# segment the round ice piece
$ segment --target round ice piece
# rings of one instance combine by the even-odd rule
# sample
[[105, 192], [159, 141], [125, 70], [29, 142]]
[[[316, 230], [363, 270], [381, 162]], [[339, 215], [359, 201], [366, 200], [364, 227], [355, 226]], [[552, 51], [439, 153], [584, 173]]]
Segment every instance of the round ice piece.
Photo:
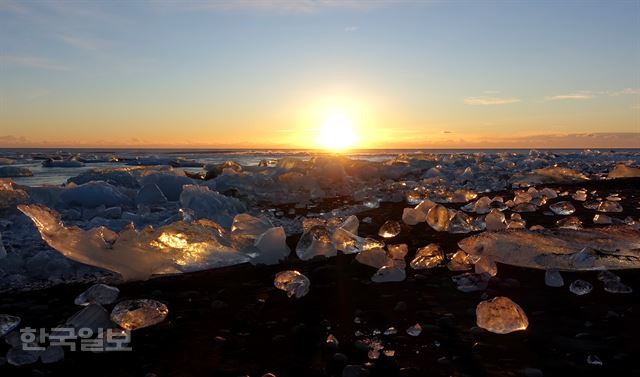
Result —
[[569, 288], [571, 292], [577, 295], [585, 295], [591, 292], [593, 288], [592, 284], [586, 281], [582, 280], [576, 280], [571, 283], [570, 288]]
[[560, 201], [549, 206], [549, 209], [557, 215], [569, 215], [574, 213], [576, 209], [575, 208], [570, 202], [566, 201]]
[[401, 225], [398, 221], [392, 220], [388, 220], [381, 226], [379, 230], [378, 235], [384, 238], [392, 238], [398, 235], [401, 231]]
[[158, 301], [147, 299], [132, 300], [122, 301], [116, 305], [111, 313], [111, 320], [123, 328], [129, 330], [133, 330], [154, 325], [163, 321], [167, 316], [169, 311], [166, 305]]
[[492, 332], [499, 334], [504, 334], [527, 329], [528, 325], [528, 319], [521, 307], [507, 297], [496, 297], [489, 300], [480, 302], [477, 306], [476, 310], [477, 324], [480, 327]]
[[309, 292], [310, 284], [310, 280], [305, 276], [299, 272], [294, 270], [290, 270], [277, 273], [274, 280], [274, 286], [277, 288], [286, 292], [288, 297], [292, 297], [301, 298]]
[[426, 221], [434, 230], [439, 231], [446, 231], [448, 227], [451, 216], [448, 209], [442, 205], [438, 204], [430, 208], [427, 214]]

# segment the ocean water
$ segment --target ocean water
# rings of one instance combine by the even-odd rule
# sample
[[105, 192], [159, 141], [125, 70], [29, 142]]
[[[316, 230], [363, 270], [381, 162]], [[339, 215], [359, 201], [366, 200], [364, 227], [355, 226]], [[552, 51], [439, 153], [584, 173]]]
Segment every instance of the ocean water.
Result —
[[[234, 161], [244, 166], [256, 165], [263, 160], [273, 160], [288, 157], [300, 158], [304, 159], [320, 155], [335, 155], [335, 153], [320, 150], [284, 149], [277, 150], [257, 149], [250, 150], [218, 149], [106, 149], [102, 148], [90, 149], [58, 149], [27, 148], [23, 149], [0, 149], [0, 157], [10, 158], [16, 161], [12, 166], [25, 167], [31, 170], [35, 174], [31, 177], [18, 177], [12, 178], [16, 183], [30, 186], [59, 185], [65, 183], [70, 178], [92, 169], [130, 166], [129, 162], [136, 159], [157, 158], [165, 158], [193, 160], [207, 164], [215, 164], [230, 160]], [[528, 154], [530, 149], [356, 149], [341, 154], [353, 159], [361, 159], [375, 161], [381, 161], [391, 159], [401, 154], [429, 153], [436, 154], [490, 154], [501, 153]], [[119, 162], [95, 162], [87, 163], [82, 167], [67, 168], [63, 167], [43, 167], [42, 162], [50, 157], [61, 158], [67, 158], [77, 156], [87, 159], [91, 158], [116, 157]], [[551, 149], [538, 151], [560, 154], [580, 154], [586, 151], [581, 149]], [[629, 153], [638, 154], [640, 149], [614, 149], [609, 150], [600, 150], [600, 152]], [[203, 169], [195, 167], [178, 167], [177, 169], [192, 171], [199, 171]]]

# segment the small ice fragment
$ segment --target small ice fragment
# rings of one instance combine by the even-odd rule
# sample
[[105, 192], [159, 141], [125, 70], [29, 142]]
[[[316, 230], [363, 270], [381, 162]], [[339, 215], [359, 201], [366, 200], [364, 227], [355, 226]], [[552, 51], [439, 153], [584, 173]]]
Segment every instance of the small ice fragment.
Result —
[[231, 227], [231, 234], [235, 236], [255, 239], [265, 232], [272, 228], [273, 226], [269, 220], [255, 217], [245, 213], [235, 215]]
[[392, 335], [398, 334], [396, 333], [398, 332], [397, 329], [394, 327], [390, 327], [386, 329], [383, 334], [387, 336]]
[[457, 286], [457, 289], [462, 292], [468, 293], [469, 292], [481, 291], [487, 288], [490, 277], [488, 274], [467, 273], [463, 273], [463, 274], [452, 276], [452, 279]]
[[304, 296], [309, 292], [310, 286], [310, 280], [305, 276], [299, 272], [294, 270], [290, 270], [286, 271], [283, 271], [276, 274], [274, 282], [275, 287], [286, 292], [288, 297], [293, 297], [300, 298]]
[[564, 285], [564, 281], [561, 274], [560, 273], [557, 269], [548, 269], [545, 273], [545, 283], [547, 286], [554, 287], [561, 287]]
[[136, 202], [140, 207], [140, 205], [145, 206], [158, 205], [166, 203], [167, 199], [160, 189], [155, 183], [150, 183], [143, 186], [138, 192], [136, 196]]
[[569, 215], [574, 213], [576, 209], [575, 208], [570, 202], [566, 201], [560, 201], [549, 206], [549, 209], [557, 215]]
[[39, 356], [41, 351], [35, 350], [24, 350], [21, 348], [11, 348], [7, 353], [6, 357], [9, 364], [16, 366], [22, 366], [32, 364], [38, 361]]
[[415, 324], [411, 326], [406, 329], [406, 333], [411, 336], [413, 336], [415, 337], [420, 335], [422, 331], [422, 328], [420, 324], [418, 323]]
[[104, 284], [97, 284], [92, 286], [84, 292], [77, 297], [74, 302], [77, 305], [81, 305], [85, 306], [94, 303], [104, 305], [111, 304], [115, 302], [120, 292], [118, 288], [109, 286]]
[[426, 217], [429, 209], [435, 205], [435, 203], [429, 200], [425, 200], [413, 208], [406, 208], [403, 210], [402, 221], [408, 225], [415, 225], [422, 222], [426, 222]]
[[430, 208], [427, 214], [426, 221], [429, 225], [433, 229], [440, 232], [445, 231], [448, 229], [450, 219], [453, 217], [449, 210], [444, 205], [439, 204]]
[[475, 264], [475, 274], [481, 274], [485, 273], [491, 276], [496, 276], [497, 272], [497, 266], [494, 260], [489, 257], [481, 257]]
[[596, 224], [612, 224], [612, 218], [604, 214], [598, 213], [599, 214], [595, 214], [593, 218], [593, 223]]
[[379, 269], [388, 263], [389, 258], [387, 254], [383, 249], [379, 248], [374, 248], [372, 249], [366, 249], [357, 254], [355, 259], [360, 263]]
[[414, 258], [410, 263], [411, 267], [415, 270], [432, 268], [438, 265], [443, 262], [444, 258], [444, 254], [442, 250], [439, 245], [433, 243], [418, 249]]
[[494, 231], [501, 230], [506, 228], [506, 222], [504, 213], [495, 208], [490, 211], [490, 213], [485, 216], [486, 229], [490, 231]]
[[587, 191], [585, 190], [577, 190], [572, 196], [573, 199], [579, 201], [586, 201], [587, 197]]
[[395, 245], [389, 245], [387, 246], [388, 252], [389, 257], [393, 259], [399, 260], [403, 260], [406, 255], [407, 255], [408, 251], [408, 246], [405, 244], [397, 244]]
[[492, 332], [499, 334], [504, 334], [527, 329], [529, 323], [526, 315], [521, 307], [507, 297], [496, 297], [489, 300], [480, 302], [477, 306], [476, 310], [477, 324], [480, 327]]
[[447, 268], [451, 271], [463, 271], [470, 270], [472, 266], [467, 253], [462, 250], [458, 250], [450, 259], [450, 260], [447, 264]]
[[622, 279], [619, 276], [607, 270], [602, 270], [604, 271], [599, 271], [597, 275], [597, 279], [604, 282], [610, 281], [614, 281], [618, 282]]
[[330, 334], [329, 334], [326, 339], [326, 342], [327, 346], [335, 348], [336, 347], [338, 347], [339, 343], [337, 339], [334, 335]]
[[64, 351], [63, 347], [59, 346], [50, 346], [40, 353], [40, 359], [43, 364], [50, 364], [58, 362], [64, 360]]
[[570, 229], [572, 229], [577, 230], [582, 229], [582, 222], [577, 217], [573, 216], [565, 218], [564, 218], [557, 221], [556, 224], [559, 228]]
[[386, 357], [394, 357], [395, 355], [395, 350], [384, 350], [383, 352]]
[[359, 225], [359, 221], [357, 217], [358, 216], [352, 215], [345, 219], [344, 222], [338, 227], [357, 236]]
[[376, 283], [391, 282], [397, 282], [402, 281], [406, 279], [406, 273], [404, 269], [397, 266], [393, 266], [385, 265], [380, 268], [372, 277], [371, 280]]
[[110, 316], [111, 320], [126, 330], [134, 330], [154, 325], [164, 321], [169, 311], [166, 305], [158, 301], [147, 299], [138, 299], [134, 300], [128, 300], [120, 302], [113, 309]]
[[88, 328], [92, 330], [95, 335], [100, 328], [108, 328], [111, 324], [109, 317], [109, 313], [99, 304], [92, 303], [82, 309], [69, 318], [66, 322], [66, 324], [78, 330], [84, 328]]
[[597, 211], [600, 212], [622, 212], [623, 208], [621, 204], [615, 201], [607, 201], [609, 200], [601, 202], [598, 206]]
[[571, 266], [577, 269], [584, 269], [591, 268], [594, 264], [596, 260], [595, 252], [591, 249], [587, 248], [583, 248], [578, 252], [572, 255], [570, 262]]
[[447, 232], [455, 234], [467, 233], [480, 230], [474, 222], [474, 218], [461, 211], [456, 211], [449, 221]]
[[632, 288], [626, 285], [619, 281], [612, 280], [608, 280], [604, 282], [604, 290], [610, 293], [618, 293], [625, 294], [632, 293]]
[[595, 355], [589, 355], [586, 360], [589, 365], [600, 366], [604, 365], [603, 364], [603, 363], [599, 357]]
[[378, 235], [384, 238], [392, 238], [398, 235], [401, 231], [401, 224], [397, 221], [392, 220], [388, 220], [381, 226], [379, 230]]
[[585, 295], [591, 292], [593, 288], [592, 284], [586, 281], [578, 279], [572, 282], [569, 288], [571, 292], [577, 295]]
[[0, 232], [0, 259], [6, 257], [7, 253], [2, 240], [2, 236]]
[[3, 337], [13, 330], [18, 327], [21, 321], [19, 317], [6, 314], [0, 314], [0, 337]]

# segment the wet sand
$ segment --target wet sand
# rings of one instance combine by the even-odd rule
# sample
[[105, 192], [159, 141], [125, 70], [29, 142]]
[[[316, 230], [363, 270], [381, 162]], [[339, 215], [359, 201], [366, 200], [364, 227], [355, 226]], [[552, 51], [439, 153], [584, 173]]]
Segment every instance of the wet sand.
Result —
[[[482, 300], [483, 292], [464, 293], [457, 290], [450, 277], [460, 273], [441, 268], [417, 271], [407, 268], [407, 280], [397, 283], [373, 283], [369, 280], [375, 269], [359, 264], [352, 255], [339, 255], [335, 258], [301, 263], [293, 254], [285, 263], [275, 266], [238, 266], [122, 284], [120, 300], [131, 298], [152, 298], [166, 303], [170, 311], [166, 321], [156, 326], [133, 331], [131, 352], [94, 353], [66, 351], [64, 362], [52, 365], [35, 364], [23, 367], [0, 366], [1, 376], [66, 376], [78, 374], [96, 376], [260, 376], [269, 372], [279, 376], [341, 376], [345, 365], [364, 365], [370, 376], [545, 376], [574, 375], [623, 376], [640, 374], [637, 343], [640, 338], [640, 272], [636, 270], [617, 271], [623, 282], [635, 290], [630, 294], [605, 293], [594, 272], [562, 273], [566, 285], [559, 289], [544, 285], [544, 271], [498, 265], [498, 273], [484, 293], [490, 297], [501, 295], [509, 297], [521, 306], [529, 317], [530, 327], [525, 331], [504, 335], [493, 334], [475, 327], [475, 306]], [[21, 316], [23, 327], [54, 327], [79, 310], [72, 300], [88, 285], [70, 285], [45, 290], [2, 295], [0, 312]], [[595, 189], [603, 194], [620, 193], [625, 212], [609, 214], [614, 217], [639, 216], [640, 178], [609, 181], [597, 181], [558, 187], [575, 191], [579, 188]], [[417, 248], [433, 242], [440, 244], [446, 252], [454, 252], [458, 241], [467, 236], [435, 232], [423, 223], [412, 227], [404, 225], [400, 235], [386, 243], [408, 243], [410, 261]], [[273, 275], [285, 269], [297, 269], [311, 279], [311, 291], [301, 299], [291, 299], [273, 286]], [[405, 203], [382, 203], [380, 208], [358, 214], [358, 218], [372, 217], [373, 224], [360, 223], [359, 235], [377, 237], [378, 227], [388, 219], [400, 219]], [[398, 329], [397, 335], [376, 336], [395, 356], [370, 360], [359, 341], [370, 336], [374, 328], [383, 331], [391, 325]], [[521, 213], [528, 227], [538, 224], [550, 227], [561, 217], [544, 215], [545, 205], [536, 213]], [[577, 278], [591, 282], [595, 287], [589, 295], [579, 296], [569, 292], [568, 285]], [[584, 209], [580, 202], [575, 202], [577, 216], [590, 228], [596, 211]], [[404, 330], [415, 323], [422, 324], [423, 332], [417, 337], [408, 336]], [[603, 360], [604, 366], [588, 365], [585, 359], [592, 354]], [[329, 333], [339, 340], [338, 348], [328, 347], [324, 342]], [[287, 239], [293, 250], [299, 235]], [[8, 346], [0, 344], [0, 354], [6, 353]], [[331, 202], [324, 202], [325, 209], [331, 208]], [[355, 336], [356, 331], [362, 331], [366, 336]], [[568, 198], [551, 199], [548, 204]]]

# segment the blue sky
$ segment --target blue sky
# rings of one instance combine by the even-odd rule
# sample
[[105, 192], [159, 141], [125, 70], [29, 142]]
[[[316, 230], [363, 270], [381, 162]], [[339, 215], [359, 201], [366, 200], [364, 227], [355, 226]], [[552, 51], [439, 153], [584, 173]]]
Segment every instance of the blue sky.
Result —
[[338, 109], [348, 115], [364, 146], [418, 147], [467, 147], [489, 142], [508, 148], [546, 134], [570, 144], [570, 135], [602, 133], [640, 133], [640, 1], [517, 1], [435, 2], [339, 1], [97, 2], [1, 1], [0, 6], [0, 145], [97, 145], [306, 147], [327, 113]]

